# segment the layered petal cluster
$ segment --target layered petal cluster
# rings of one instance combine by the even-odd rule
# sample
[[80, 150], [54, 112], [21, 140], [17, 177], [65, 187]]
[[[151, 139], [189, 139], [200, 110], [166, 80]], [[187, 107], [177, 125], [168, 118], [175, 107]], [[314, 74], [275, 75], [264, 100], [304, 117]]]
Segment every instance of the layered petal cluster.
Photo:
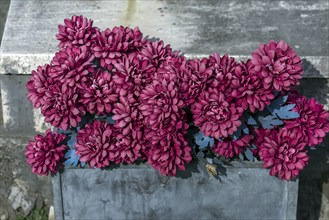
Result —
[[263, 168], [270, 168], [270, 175], [274, 176], [277, 175], [280, 179], [289, 180], [295, 178], [303, 168], [307, 165], [309, 158], [306, 151], [305, 147], [307, 143], [300, 139], [295, 132], [284, 127], [279, 130], [270, 130], [274, 133], [269, 137], [264, 137], [263, 142], [259, 147], [259, 157], [264, 163]]
[[76, 151], [80, 157], [80, 161], [88, 163], [92, 168], [102, 168], [108, 166], [112, 162], [119, 164], [122, 160], [119, 152], [116, 148], [115, 142], [117, 134], [113, 126], [105, 122], [95, 120], [90, 124], [86, 124], [86, 126], [78, 131], [77, 137], [77, 141], [75, 145]]
[[306, 97], [299, 95], [295, 95], [293, 99], [289, 102], [296, 104], [294, 111], [299, 113], [300, 117], [292, 120], [284, 120], [285, 126], [287, 128], [293, 130], [295, 134], [300, 134], [303, 141], [306, 141], [309, 146], [313, 147], [316, 145], [321, 143], [326, 135], [329, 131], [329, 112], [325, 110], [323, 105], [317, 102], [316, 99], [312, 98], [308, 100]]
[[55, 35], [60, 42], [59, 45], [59, 48], [72, 47], [77, 47], [84, 46], [91, 47], [96, 38], [96, 33], [98, 30], [98, 28], [93, 27], [93, 21], [82, 16], [82, 15], [80, 16], [74, 16], [73, 15], [71, 19], [65, 19], [64, 21], [64, 25], [58, 25], [59, 33]]
[[118, 96], [116, 89], [115, 83], [112, 79], [112, 75], [107, 71], [103, 72], [100, 68], [95, 75], [93, 79], [92, 79], [87, 82], [85, 87], [81, 88], [79, 92], [80, 94], [80, 100], [82, 104], [86, 107], [86, 111], [92, 114], [100, 115], [109, 114], [112, 112], [113, 106], [118, 100]]
[[173, 132], [184, 127], [187, 128], [186, 125], [185, 113], [183, 109], [185, 107], [185, 103], [181, 100], [177, 85], [173, 82], [168, 81], [164, 80], [160, 81], [154, 80], [153, 83], [145, 88], [140, 96], [140, 103], [139, 109], [144, 117], [144, 125], [162, 133]]
[[191, 149], [188, 145], [188, 143], [185, 139], [181, 131], [174, 133], [168, 133], [165, 135], [159, 133], [155, 131], [150, 131], [146, 136], [150, 140], [150, 145], [153, 145], [149, 149], [148, 154], [147, 152], [148, 158], [148, 163], [151, 164], [157, 171], [158, 169], [161, 174], [166, 175], [175, 176], [178, 170], [185, 170], [185, 165], [189, 163], [192, 159], [191, 153]]
[[198, 59], [192, 60], [188, 60], [183, 56], [178, 56], [166, 59], [161, 66], [157, 70], [155, 78], [159, 80], [165, 80], [175, 82], [179, 85], [179, 92], [182, 100], [188, 105], [190, 105], [195, 102], [195, 101], [201, 92], [204, 88], [211, 83], [211, 77], [214, 69], [207, 67], [207, 59], [200, 60]]
[[287, 43], [283, 41], [276, 42], [271, 40], [268, 44], [261, 44], [257, 50], [252, 53], [252, 58], [251, 62], [253, 65], [253, 71], [258, 74], [258, 76], [262, 78], [264, 89], [270, 89], [280, 91], [282, 90], [286, 91], [290, 91], [293, 86], [299, 85], [299, 81], [302, 77], [303, 70], [302, 69], [302, 62], [301, 60]]
[[123, 94], [130, 92], [134, 93], [137, 98], [143, 89], [152, 82], [156, 69], [151, 63], [149, 59], [142, 59], [136, 56], [126, 56], [121, 60], [117, 62], [119, 63], [114, 64], [116, 70], [114, 74], [113, 79], [118, 89], [120, 89], [120, 93]]
[[229, 137], [222, 140], [219, 140], [217, 144], [213, 147], [214, 151], [220, 156], [224, 156], [228, 158], [233, 158], [233, 157], [238, 155], [243, 151], [245, 147], [247, 147], [252, 139], [252, 136], [250, 135], [244, 135], [244, 136], [236, 140], [233, 139]]
[[193, 113], [194, 124], [199, 127], [202, 132], [207, 136], [214, 137], [218, 139], [223, 137], [227, 137], [233, 134], [238, 128], [241, 124], [241, 117], [243, 112], [243, 108], [238, 106], [233, 102], [229, 102], [229, 100], [226, 100], [224, 95], [216, 88], [211, 88], [201, 93], [199, 99], [191, 107], [192, 115]]
[[143, 135], [142, 124], [143, 116], [140, 111], [139, 108], [139, 103], [134, 97], [133, 93], [129, 93], [124, 96], [120, 96], [118, 102], [114, 104], [113, 113], [114, 114], [112, 118], [116, 121], [115, 126], [124, 135], [132, 135], [133, 138], [137, 140], [141, 140]]
[[28, 91], [27, 96], [28, 100], [32, 103], [35, 108], [39, 108], [44, 105], [43, 104], [43, 99], [45, 95], [45, 94], [48, 90], [49, 86], [53, 84], [55, 82], [54, 81], [49, 75], [51, 67], [48, 63], [47, 65], [38, 67], [37, 70], [33, 70], [30, 78], [26, 85], [26, 87]]
[[65, 151], [69, 148], [63, 144], [64, 139], [65, 141], [66, 136], [62, 134], [56, 132], [52, 132], [49, 128], [43, 136], [39, 134], [34, 137], [34, 140], [29, 141], [28, 145], [26, 146], [26, 150], [25, 154], [27, 162], [32, 168], [32, 172], [39, 175], [48, 175], [50, 171], [51, 174], [55, 174], [62, 161], [64, 157]]
[[156, 68], [160, 67], [163, 62], [167, 59], [178, 55], [177, 53], [173, 53], [172, 49], [171, 49], [170, 45], [167, 45], [165, 46], [163, 41], [161, 40], [157, 40], [155, 41], [147, 41], [145, 45], [142, 49], [139, 56], [143, 59], [148, 59]]
[[62, 128], [60, 129], [67, 130], [71, 126], [76, 127], [81, 120], [81, 117], [85, 114], [85, 110], [83, 105], [79, 101], [79, 95], [77, 89], [68, 87], [65, 85], [61, 85], [58, 83], [48, 87], [48, 90], [44, 93], [42, 106], [41, 108], [41, 112], [45, 117], [45, 121], [57, 128]]
[[142, 157], [142, 151], [144, 147], [143, 145], [143, 141], [135, 139], [132, 135], [125, 135], [121, 133], [117, 133], [119, 134], [116, 137], [116, 151], [118, 151], [120, 155], [121, 161], [130, 164], [136, 161], [137, 159]]
[[80, 88], [84, 86], [91, 74], [93, 74], [94, 70], [92, 62], [94, 59], [94, 55], [88, 52], [87, 47], [83, 46], [77, 49], [73, 49], [69, 47], [64, 48], [57, 52], [51, 62], [52, 67], [50, 71], [49, 76], [55, 80], [60, 82], [61, 84], [65, 84], [71, 87], [78, 87]]
[[245, 63], [243, 62], [237, 65], [233, 74], [231, 82], [232, 96], [237, 99], [237, 103], [239, 103], [245, 110], [249, 108], [250, 112], [255, 112], [257, 108], [260, 111], [264, 110], [265, 106], [269, 105], [271, 101], [275, 98], [271, 89], [265, 89], [261, 79], [255, 72], [251, 71], [252, 65], [250, 59]]
[[232, 91], [231, 84], [231, 83], [237, 64], [234, 58], [230, 57], [226, 54], [225, 55], [221, 57], [218, 53], [215, 53], [209, 57], [208, 62], [208, 66], [212, 68], [214, 77], [215, 79], [212, 86], [216, 88], [227, 96], [231, 96]]
[[145, 44], [146, 40], [144, 39], [142, 34], [138, 27], [132, 29], [128, 27], [118, 26], [120, 27], [114, 27], [112, 30], [108, 28], [104, 31], [98, 32], [95, 34], [97, 39], [94, 46], [92, 47], [92, 51], [95, 56], [100, 59], [100, 65], [104, 68], [113, 69], [113, 64], [117, 62], [125, 54], [133, 53], [141, 49], [141, 47]]

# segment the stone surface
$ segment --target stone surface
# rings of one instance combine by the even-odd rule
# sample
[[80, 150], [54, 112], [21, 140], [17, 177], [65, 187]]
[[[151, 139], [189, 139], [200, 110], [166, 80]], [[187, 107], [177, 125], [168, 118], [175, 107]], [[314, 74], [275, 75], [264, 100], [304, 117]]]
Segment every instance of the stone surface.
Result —
[[63, 199], [62, 209], [63, 217], [57, 209], [55, 214], [57, 220], [64, 219], [223, 219], [296, 219], [296, 213], [298, 182], [292, 182], [282, 181], [268, 175], [268, 171], [261, 168], [256, 162], [250, 166], [228, 167], [226, 171], [226, 176], [221, 177], [221, 181], [209, 176], [203, 168], [189, 167], [187, 172], [191, 172], [188, 178], [182, 176], [174, 177], [165, 177], [159, 174], [152, 167], [145, 165], [131, 166], [124, 166], [110, 170], [76, 169], [66, 169], [64, 173], [52, 179], [54, 185], [61, 183], [61, 196], [58, 190], [54, 191], [55, 209], [57, 201]]
[[15, 136], [9, 137], [9, 135], [3, 136], [3, 133], [0, 133], [0, 211], [0, 216], [6, 216], [10, 219], [16, 219], [17, 215], [25, 216], [30, 213], [33, 208], [40, 208], [45, 207], [47, 210], [52, 202], [52, 194], [51, 190], [50, 177], [40, 177], [32, 173], [29, 166], [25, 163], [25, 147], [30, 137]]
[[[180, 50], [191, 56], [204, 56], [217, 51], [234, 55], [248, 55], [257, 48], [259, 43], [266, 43], [271, 39], [278, 40], [282, 39], [290, 43], [300, 56], [305, 57], [317, 68], [322, 76], [329, 77], [328, 63], [329, 37], [327, 21], [329, 10], [329, 4], [327, 0], [305, 1], [291, 1], [249, 0], [245, 1], [237, 0], [232, 1], [198, 0], [185, 1], [177, 0], [160, 1], [156, 0], [119, 0], [112, 1], [102, 0], [86, 1], [82, 0], [66, 1], [31, 0], [27, 1], [13, 0], [11, 6], [11, 10], [8, 15], [8, 22], [3, 39], [3, 45], [0, 58], [0, 73], [12, 73], [16, 74], [29, 73], [39, 65], [49, 61], [57, 49], [57, 42], [55, 38], [58, 24], [63, 23], [63, 19], [82, 12], [86, 16], [94, 20], [94, 25], [103, 28], [119, 25], [139, 26], [144, 33], [152, 37], [158, 37], [171, 44], [175, 50]], [[244, 8], [244, 13], [239, 12]]]
[[0, 46], [1, 44], [3, 32], [4, 29], [7, 16], [8, 8], [9, 8], [10, 0], [0, 0], [0, 6], [1, 4], [0, 9]]

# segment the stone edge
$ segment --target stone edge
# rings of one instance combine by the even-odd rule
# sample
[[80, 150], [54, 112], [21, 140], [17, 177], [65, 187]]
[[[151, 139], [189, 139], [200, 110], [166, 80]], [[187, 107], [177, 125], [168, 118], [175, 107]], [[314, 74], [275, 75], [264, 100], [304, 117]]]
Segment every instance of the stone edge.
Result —
[[[53, 56], [52, 54], [14, 54], [0, 53], [0, 74], [31, 74], [32, 70], [36, 69], [38, 65], [43, 65], [50, 62], [50, 61]], [[312, 73], [304, 76], [304, 78], [329, 78], [329, 56], [305, 56], [300, 58], [302, 58], [304, 62], [309, 62], [317, 74], [314, 73], [314, 71], [309, 71]], [[185, 54], [186, 57], [190, 59], [193, 58], [200, 58], [207, 57], [210, 55], [200, 54]], [[235, 59], [240, 60], [247, 60], [251, 56], [243, 55], [232, 55]]]
[[[53, 194], [53, 198], [55, 213], [55, 219], [58, 220], [64, 220], [63, 200], [62, 191], [62, 187], [61, 174], [59, 173], [56, 175], [52, 176], [52, 184]], [[60, 194], [57, 193], [60, 192]]]

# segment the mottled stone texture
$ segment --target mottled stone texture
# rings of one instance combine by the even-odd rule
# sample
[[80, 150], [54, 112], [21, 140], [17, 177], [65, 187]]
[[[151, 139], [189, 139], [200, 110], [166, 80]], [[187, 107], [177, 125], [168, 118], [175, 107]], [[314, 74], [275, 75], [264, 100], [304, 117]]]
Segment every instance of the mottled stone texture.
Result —
[[0, 46], [1, 44], [3, 32], [4, 29], [7, 16], [7, 12], [9, 7], [10, 1], [11, 0], [0, 0]]
[[66, 169], [64, 173], [54, 178], [53, 185], [61, 183], [62, 199], [56, 190], [53, 201], [63, 200], [63, 216], [60, 216], [57, 209], [57, 220], [68, 219], [188, 219], [296, 219], [296, 203], [298, 187], [298, 182], [286, 182], [267, 175], [268, 171], [263, 169], [256, 164], [237, 167], [233, 166], [226, 169], [226, 176], [221, 177], [221, 181], [209, 176], [205, 169], [192, 164], [187, 171], [192, 173], [187, 177], [165, 177], [159, 174], [151, 167], [146, 165], [130, 166], [122, 166], [113, 170], [71, 169]]
[[26, 165], [24, 153], [26, 144], [29, 138], [20, 136], [18, 137], [4, 137], [1, 133], [0, 138], [0, 192], [0, 217], [9, 217], [9, 219], [16, 219], [16, 215], [28, 215], [33, 208], [49, 207], [52, 202], [52, 195], [51, 190], [50, 177], [41, 177], [37, 176], [31, 172], [30, 168]]
[[[63, 22], [64, 18], [77, 14], [82, 14], [93, 19], [95, 25], [101, 28], [123, 25], [139, 26], [146, 35], [158, 37], [171, 44], [173, 48], [182, 50], [190, 57], [205, 56], [216, 51], [229, 54], [244, 59], [262, 42], [267, 42], [271, 39], [277, 40], [282, 39], [288, 42], [302, 58], [305, 72], [300, 89], [307, 97], [315, 97], [329, 109], [329, 34], [328, 30], [329, 4], [328, 0], [294, 0], [290, 1], [256, 0], [146, 0], [94, 0], [90, 1], [80, 0], [61, 1], [53, 0], [12, 0], [0, 52], [0, 215], [0, 219], [6, 218], [15, 219], [18, 214], [27, 215], [32, 207], [52, 204], [50, 179], [34, 176], [26, 165], [23, 153], [26, 142], [38, 132], [43, 132], [47, 127], [38, 111], [33, 110], [25, 95], [26, 91], [25, 86], [28, 76], [23, 74], [30, 74], [31, 70], [50, 61], [56, 49], [57, 43], [55, 39], [58, 24]], [[307, 168], [303, 171], [299, 182], [298, 219], [312, 220], [329, 219], [329, 139], [319, 149], [311, 152], [312, 158]], [[117, 189], [152, 190], [152, 181], [158, 181], [152, 171], [139, 168], [132, 185], [123, 181], [124, 187], [118, 186]], [[111, 172], [96, 171], [103, 178], [80, 184], [89, 189], [98, 186], [107, 189], [107, 185], [102, 185], [101, 181], [111, 177]], [[217, 186], [212, 179], [209, 183], [198, 183], [188, 199], [180, 201], [190, 204], [190, 200], [202, 198], [202, 194], [195, 188], [201, 184], [207, 194], [212, 183]], [[0, 37], [2, 32], [9, 0], [0, 0]], [[185, 183], [188, 179], [172, 179], [167, 188], [173, 190], [181, 186], [178, 182]], [[256, 186], [250, 185], [247, 193], [237, 190], [243, 197], [256, 190], [261, 181], [256, 181]], [[235, 186], [237, 179], [233, 179], [222, 177], [224, 185], [231, 179], [232, 190]], [[72, 170], [62, 176], [66, 178], [74, 174], [86, 171]], [[223, 196], [215, 200], [221, 199], [231, 203], [230, 192]], [[101, 207], [109, 205], [109, 201], [98, 201]], [[86, 203], [87, 199], [76, 199], [74, 202]], [[74, 215], [74, 210], [70, 214], [67, 207], [65, 211], [68, 216]], [[214, 203], [208, 205], [210, 210], [214, 209]], [[240, 214], [239, 207], [235, 207], [236, 214]], [[80, 193], [85, 188], [77, 188], [76, 191]], [[280, 206], [271, 205], [273, 211]], [[159, 193], [166, 188], [159, 186]], [[270, 196], [265, 192], [259, 197]], [[216, 217], [209, 210], [209, 217]], [[127, 175], [125, 170], [119, 175]], [[163, 215], [169, 217], [166, 210]], [[143, 202], [143, 195], [138, 195]], [[224, 209], [219, 216], [224, 216]], [[192, 213], [187, 212], [184, 218]], [[200, 216], [192, 210], [196, 217]], [[266, 169], [259, 172], [268, 172]], [[117, 169], [112, 171], [119, 173]], [[104, 195], [107, 199], [109, 194]]]

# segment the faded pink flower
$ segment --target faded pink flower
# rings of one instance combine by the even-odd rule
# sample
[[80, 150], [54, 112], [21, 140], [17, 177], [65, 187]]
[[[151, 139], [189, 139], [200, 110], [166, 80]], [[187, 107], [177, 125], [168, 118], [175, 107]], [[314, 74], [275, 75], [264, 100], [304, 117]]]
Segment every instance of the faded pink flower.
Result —
[[272, 90], [264, 88], [261, 80], [256, 74], [251, 71], [252, 65], [250, 59], [246, 63], [242, 62], [241, 64], [238, 64], [234, 71], [231, 83], [232, 92], [232, 96], [236, 98], [238, 103], [246, 110], [248, 107], [251, 112], [255, 112], [257, 108], [260, 111], [264, 110], [265, 106], [269, 105], [272, 99], [274, 99], [274, 95], [272, 94]]
[[113, 80], [111, 79], [112, 75], [107, 71], [103, 71], [99, 69], [95, 75], [93, 79], [88, 82], [86, 87], [83, 87], [79, 92], [81, 93], [80, 98], [81, 102], [85, 105], [86, 111], [92, 114], [100, 115], [109, 114], [112, 112], [113, 106], [118, 100], [118, 95], [116, 92], [116, 88]]
[[278, 91], [284, 90], [288, 91], [294, 86], [299, 85], [299, 81], [302, 77], [303, 70], [302, 69], [302, 62], [301, 60], [287, 43], [283, 41], [279, 41], [277, 44], [275, 41], [271, 41], [267, 44], [261, 44], [257, 50], [252, 53], [252, 59], [251, 63], [254, 65], [253, 69], [263, 81], [263, 85], [265, 89], [274, 89]]
[[217, 144], [213, 147], [214, 152], [215, 152], [220, 156], [224, 156], [228, 158], [232, 158], [237, 155], [238, 155], [242, 152], [244, 148], [248, 146], [252, 137], [251, 135], [244, 135], [242, 138], [235, 140], [229, 137], [222, 140], [219, 140]]
[[137, 51], [141, 49], [141, 47], [145, 44], [146, 40], [144, 39], [142, 34], [138, 27], [136, 27], [133, 29], [126, 27], [121, 26], [119, 27], [114, 27], [112, 30], [108, 28], [104, 31], [100, 32], [97, 32], [97, 40], [95, 44], [92, 48], [93, 53], [96, 57], [100, 59], [100, 65], [104, 68], [113, 69], [113, 64], [117, 62], [124, 54], [132, 53]]
[[58, 25], [59, 33], [55, 35], [60, 42], [59, 44], [59, 48], [72, 47], [76, 47], [85, 46], [90, 47], [95, 40], [96, 39], [96, 35], [95, 35], [98, 30], [98, 28], [93, 27], [93, 21], [84, 17], [82, 15], [80, 16], [74, 16], [73, 15], [71, 19], [65, 19], [64, 21], [64, 25]]
[[166, 175], [175, 176], [178, 169], [181, 170], [185, 170], [185, 164], [189, 163], [192, 159], [191, 153], [191, 149], [188, 145], [188, 142], [184, 138], [183, 134], [178, 131], [175, 133], [160, 134], [155, 131], [151, 131], [151, 132], [147, 134], [147, 138], [151, 140], [150, 143], [151, 147], [149, 148], [148, 155], [148, 163], [152, 165], [155, 169], [160, 171], [161, 174]]
[[186, 127], [185, 120], [185, 113], [183, 109], [185, 106], [185, 104], [180, 98], [177, 85], [173, 82], [168, 81], [164, 80], [160, 81], [154, 80], [153, 83], [145, 88], [140, 96], [140, 103], [139, 109], [144, 117], [144, 124], [154, 130], [161, 130], [169, 132], [185, 127]]
[[299, 139], [297, 134], [295, 132], [284, 127], [279, 130], [272, 130], [273, 133], [271, 137], [264, 137], [263, 142], [259, 147], [259, 155], [260, 159], [264, 161], [263, 168], [270, 168], [270, 175], [273, 176], [277, 175], [280, 179], [289, 180], [295, 178], [303, 168], [307, 165], [309, 158], [307, 155], [307, 152], [305, 148], [306, 144], [303, 140]]
[[75, 50], [69, 47], [67, 47], [57, 52], [51, 62], [52, 67], [50, 70], [49, 76], [60, 82], [69, 86], [70, 87], [83, 87], [83, 85], [94, 71], [94, 69], [92, 66], [92, 62], [94, 59], [94, 55], [93, 55], [87, 51], [87, 47], [83, 46]]
[[48, 89], [48, 87], [54, 83], [54, 81], [49, 75], [49, 71], [50, 73], [51, 66], [47, 64], [47, 65], [38, 67], [37, 70], [33, 70], [30, 78], [26, 85], [27, 90], [28, 88], [28, 92], [27, 96], [28, 100], [32, 102], [32, 103], [35, 108], [39, 108], [43, 106], [43, 98]]
[[85, 114], [84, 108], [78, 101], [79, 96], [76, 88], [72, 88], [68, 87], [64, 84], [64, 85], [55, 84], [49, 86], [44, 94], [43, 98], [43, 104], [41, 108], [41, 112], [45, 117], [45, 121], [57, 128], [62, 128], [60, 129], [67, 130], [71, 126], [76, 128], [81, 120], [81, 116]]
[[191, 107], [192, 115], [193, 113], [194, 124], [199, 127], [202, 132], [207, 136], [216, 137], [214, 138], [218, 139], [222, 137], [227, 137], [233, 134], [238, 128], [241, 124], [241, 117], [243, 112], [243, 108], [237, 106], [232, 102], [227, 101], [222, 93], [219, 92], [217, 88], [210, 88], [201, 93], [199, 98]]
[[300, 134], [301, 138], [306, 141], [309, 146], [314, 147], [322, 142], [324, 138], [329, 131], [329, 111], [324, 110], [324, 106], [316, 101], [316, 99], [312, 98], [308, 100], [306, 97], [300, 95], [296, 95], [292, 97], [294, 98], [289, 98], [289, 102], [296, 104], [295, 108], [293, 110], [299, 113], [300, 117], [290, 120], [284, 120], [285, 127], [294, 131], [294, 133]]
[[120, 152], [116, 148], [116, 142], [117, 134], [115, 131], [113, 126], [105, 122], [95, 120], [90, 124], [86, 124], [86, 126], [78, 131], [77, 137], [77, 141], [75, 145], [76, 151], [80, 157], [80, 161], [88, 163], [92, 168], [102, 168], [108, 166], [110, 162], [114, 162], [117, 164], [121, 163]]
[[34, 140], [29, 141], [28, 145], [26, 146], [26, 150], [25, 155], [27, 160], [27, 164], [30, 164], [32, 168], [32, 172], [39, 175], [48, 175], [50, 171], [52, 175], [57, 172], [57, 168], [60, 166], [62, 161], [64, 157], [65, 151], [69, 148], [63, 144], [64, 139], [65, 141], [66, 136], [62, 134], [56, 132], [52, 132], [49, 128], [43, 136], [39, 134], [34, 137]]

